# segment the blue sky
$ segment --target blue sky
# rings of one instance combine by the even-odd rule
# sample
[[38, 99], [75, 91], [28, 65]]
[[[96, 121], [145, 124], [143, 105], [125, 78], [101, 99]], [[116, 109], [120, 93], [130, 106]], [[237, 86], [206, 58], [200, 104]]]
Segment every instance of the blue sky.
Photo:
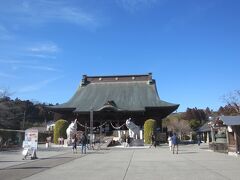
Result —
[[185, 111], [187, 107], [210, 108], [216, 110], [225, 103], [220, 98], [225, 94], [240, 88], [239, 81], [240, 73], [239, 69], [240, 65], [239, 55], [240, 49], [240, 1], [236, 0], [67, 0], [42, 0], [34, 1], [10, 0], [1, 2], [0, 9], [0, 89], [8, 89], [13, 93], [12, 98], [35, 100], [50, 103], [63, 103], [71, 97], [79, 85], [83, 74], [94, 75], [144, 74], [151, 72], [156, 80], [159, 95], [162, 100], [180, 104], [179, 111]]

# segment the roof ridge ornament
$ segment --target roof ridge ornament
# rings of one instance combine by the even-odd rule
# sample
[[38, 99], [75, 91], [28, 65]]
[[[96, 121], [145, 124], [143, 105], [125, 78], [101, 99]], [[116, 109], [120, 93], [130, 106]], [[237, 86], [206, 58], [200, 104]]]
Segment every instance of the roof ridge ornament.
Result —
[[115, 102], [113, 100], [109, 100], [105, 103], [104, 104], [101, 108], [97, 109], [100, 111], [104, 110], [105, 111], [115, 111], [120, 110], [117, 106]]
[[82, 81], [81, 84], [83, 86], [88, 84], [87, 77], [87, 75], [83, 75]]
[[153, 79], [151, 79], [146, 82], [150, 85], [155, 84], [155, 80]]

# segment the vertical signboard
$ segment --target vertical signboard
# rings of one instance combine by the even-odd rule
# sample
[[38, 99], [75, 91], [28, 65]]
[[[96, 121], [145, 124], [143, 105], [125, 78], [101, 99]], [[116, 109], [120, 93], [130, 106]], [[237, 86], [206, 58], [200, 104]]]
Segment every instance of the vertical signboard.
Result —
[[36, 150], [37, 150], [38, 140], [38, 130], [36, 129], [28, 129], [26, 130], [25, 131], [25, 138], [23, 142], [23, 148], [27, 149]]

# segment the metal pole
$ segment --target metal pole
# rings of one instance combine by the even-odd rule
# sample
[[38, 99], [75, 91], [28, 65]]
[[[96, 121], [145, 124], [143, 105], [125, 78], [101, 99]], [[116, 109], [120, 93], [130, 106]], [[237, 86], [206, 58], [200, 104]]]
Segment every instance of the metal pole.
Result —
[[93, 109], [91, 109], [90, 114], [90, 146], [92, 149], [93, 141]]
[[[101, 148], [102, 134], [102, 126], [100, 126], [100, 131], [99, 144], [99, 150]], [[102, 125], [102, 120], [100, 124]]]
[[26, 111], [25, 109], [23, 115], [22, 128], [21, 126], [22, 132], [19, 132], [19, 143], [21, 143], [22, 144], [24, 139], [25, 129], [24, 131], [25, 127], [25, 123], [26, 115]]
[[87, 130], [88, 132], [87, 127], [87, 122], [85, 120], [85, 128], [84, 126], [85, 130], [85, 135], [89, 134], [88, 133]]

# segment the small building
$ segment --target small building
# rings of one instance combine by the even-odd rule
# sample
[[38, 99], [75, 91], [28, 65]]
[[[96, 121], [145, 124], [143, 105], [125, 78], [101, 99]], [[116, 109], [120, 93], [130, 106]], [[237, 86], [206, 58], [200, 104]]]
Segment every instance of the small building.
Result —
[[198, 132], [202, 133], [206, 138], [206, 140], [209, 144], [209, 148], [217, 152], [222, 152], [230, 154], [235, 154], [235, 155], [239, 154], [240, 148], [240, 116], [219, 116], [214, 119], [214, 120], [207, 122], [200, 128]]
[[197, 132], [201, 134], [202, 139], [204, 142], [210, 144], [208, 143], [212, 142], [211, 129], [211, 125], [210, 127], [211, 121], [208, 121], [206, 122], [199, 128]]
[[220, 116], [220, 120], [224, 122], [223, 123], [227, 128], [227, 135], [228, 153], [230, 154], [234, 154], [236, 155], [240, 153], [240, 116]]
[[93, 126], [97, 132], [101, 127], [104, 132], [111, 132], [116, 127], [127, 128], [123, 125], [129, 117], [134, 123], [142, 128], [144, 123], [148, 119], [154, 119], [158, 122], [158, 126], [161, 130], [161, 120], [179, 108], [179, 104], [175, 104], [164, 101], [160, 99], [158, 94], [155, 80], [152, 77], [152, 73], [148, 74], [138, 75], [125, 75], [103, 76], [91, 76], [83, 75], [83, 77], [79, 87], [70, 100], [63, 104], [47, 107], [50, 111], [54, 112], [54, 120], [65, 119], [70, 122], [77, 118], [78, 120], [78, 129], [83, 130], [90, 126], [90, 119], [93, 118]]
[[49, 121], [48, 123], [47, 121], [47, 125], [46, 129], [47, 131], [51, 131], [52, 132], [53, 131], [55, 126], [55, 122], [53, 121]]

